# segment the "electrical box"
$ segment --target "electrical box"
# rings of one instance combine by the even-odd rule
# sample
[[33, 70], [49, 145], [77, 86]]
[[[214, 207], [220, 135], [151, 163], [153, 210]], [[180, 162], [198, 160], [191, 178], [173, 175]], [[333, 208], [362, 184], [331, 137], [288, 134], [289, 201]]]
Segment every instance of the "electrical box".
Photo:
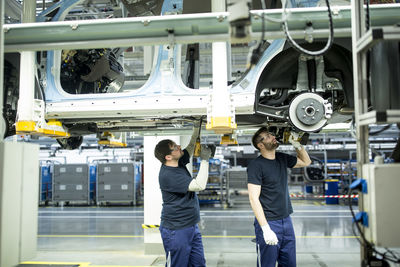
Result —
[[53, 203], [64, 202], [83, 202], [89, 205], [89, 169], [87, 164], [63, 164], [59, 165], [54, 165], [53, 182]]
[[368, 215], [368, 227], [365, 227], [365, 236], [367, 240], [379, 247], [400, 247], [400, 233], [399, 229], [400, 217], [400, 209], [397, 203], [398, 192], [397, 192], [400, 187], [400, 164], [365, 164], [363, 167], [363, 177], [367, 182], [367, 193], [363, 193], [363, 209]]
[[126, 203], [136, 205], [136, 196], [135, 173], [134, 163], [103, 163], [97, 165], [97, 192], [96, 196], [97, 204], [101, 204], [105, 202]]

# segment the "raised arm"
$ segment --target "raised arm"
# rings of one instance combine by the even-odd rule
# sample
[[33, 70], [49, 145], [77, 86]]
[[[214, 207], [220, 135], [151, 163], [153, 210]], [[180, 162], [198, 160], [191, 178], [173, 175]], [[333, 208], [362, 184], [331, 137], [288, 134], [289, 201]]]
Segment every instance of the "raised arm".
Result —
[[188, 190], [191, 191], [201, 191], [205, 189], [207, 184], [208, 177], [209, 171], [209, 157], [210, 159], [212, 153], [211, 149], [204, 145], [202, 145], [200, 155], [201, 161], [199, 171], [195, 180], [194, 178], [189, 185]]
[[299, 148], [301, 149], [296, 149], [297, 155], [297, 161], [296, 165], [292, 168], [299, 168], [309, 166], [311, 164], [311, 160], [307, 152], [304, 148]]
[[296, 151], [297, 155], [297, 162], [295, 166], [292, 168], [299, 168], [308, 166], [311, 164], [311, 160], [307, 152], [298, 140], [298, 136], [296, 133], [292, 132], [289, 138], [289, 142], [292, 144]]
[[195, 145], [196, 141], [199, 136], [200, 124], [199, 122], [195, 122], [194, 125], [193, 132], [189, 143], [185, 149], [187, 150], [190, 156], [191, 157], [192, 157], [194, 153]]

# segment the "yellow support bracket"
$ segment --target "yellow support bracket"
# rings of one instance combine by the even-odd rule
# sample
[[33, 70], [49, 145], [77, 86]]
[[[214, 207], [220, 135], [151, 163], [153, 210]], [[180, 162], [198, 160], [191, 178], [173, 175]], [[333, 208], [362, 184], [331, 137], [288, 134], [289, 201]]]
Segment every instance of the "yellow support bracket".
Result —
[[125, 143], [113, 141], [107, 140], [99, 140], [98, 143], [99, 145], [103, 145], [113, 147], [127, 147], [127, 144]]
[[47, 136], [55, 138], [65, 138], [70, 137], [70, 133], [67, 132], [62, 125], [63, 124], [59, 121], [55, 120], [50, 120], [49, 122], [45, 122], [40, 125], [37, 122], [33, 121], [20, 121], [16, 122], [16, 134], [23, 135], [30, 134], [28, 135], [43, 136]]
[[29, 132], [35, 132], [36, 127], [36, 123], [33, 121], [19, 121], [17, 122], [16, 123], [16, 130], [17, 134]]
[[231, 117], [212, 117], [210, 121], [208, 123], [207, 121], [206, 129], [208, 130], [212, 130], [217, 134], [229, 134], [233, 133], [234, 130], [237, 129], [237, 124], [233, 122]]
[[116, 139], [114, 135], [112, 133], [108, 132], [103, 132], [100, 137], [98, 143], [100, 145], [102, 145], [112, 147], [127, 147], [127, 144], [121, 140], [123, 139]]
[[232, 136], [232, 134], [226, 134], [221, 137], [221, 139], [220, 144], [223, 145], [236, 145], [238, 144], [237, 139]]

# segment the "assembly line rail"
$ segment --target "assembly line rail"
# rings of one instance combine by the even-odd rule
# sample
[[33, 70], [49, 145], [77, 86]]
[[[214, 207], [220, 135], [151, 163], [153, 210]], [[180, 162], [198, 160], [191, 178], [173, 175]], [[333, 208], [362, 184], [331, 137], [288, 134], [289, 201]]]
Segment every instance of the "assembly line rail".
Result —
[[[4, 52], [56, 50], [65, 49], [79, 49], [113, 47], [123, 47], [145, 45], [226, 41], [230, 39], [229, 30], [229, 13], [225, 12], [211, 13], [122, 18], [90, 20], [13, 24], [3, 24], [4, 38]], [[313, 38], [327, 37], [329, 33], [327, 7], [314, 7], [312, 8], [303, 8], [287, 9], [287, 19], [290, 33], [293, 38], [300, 39], [305, 38], [305, 29], [311, 22]], [[400, 11], [400, 4], [384, 4], [380, 5], [371, 5], [370, 10], [372, 26], [392, 25], [398, 23], [398, 15]], [[335, 37], [351, 37], [351, 6], [333, 6], [332, 13]], [[281, 18], [283, 10], [278, 8], [272, 10], [257, 10], [251, 12], [251, 38], [258, 40], [261, 36], [262, 23], [261, 14], [277, 19]], [[286, 38], [280, 23], [271, 22], [265, 19], [265, 30], [264, 39], [271, 39]]]

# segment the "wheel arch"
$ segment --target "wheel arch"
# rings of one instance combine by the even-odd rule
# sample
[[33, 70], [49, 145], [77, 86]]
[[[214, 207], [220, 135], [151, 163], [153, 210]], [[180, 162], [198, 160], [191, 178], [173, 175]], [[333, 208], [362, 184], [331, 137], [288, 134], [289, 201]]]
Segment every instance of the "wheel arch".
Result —
[[[257, 111], [261, 91], [265, 88], [271, 88], [292, 89], [296, 87], [298, 72], [298, 57], [300, 53], [286, 43], [284, 49], [268, 62], [258, 79], [255, 92], [255, 110]], [[324, 56], [325, 72], [328, 76], [337, 78], [342, 82], [346, 101], [348, 107], [353, 108], [354, 104], [352, 57], [349, 42], [349, 40], [338, 39]], [[305, 49], [314, 50], [320, 50], [326, 43], [317, 41], [315, 43], [309, 44], [301, 44]], [[338, 78], [337, 72], [338, 70], [340, 74]]]

